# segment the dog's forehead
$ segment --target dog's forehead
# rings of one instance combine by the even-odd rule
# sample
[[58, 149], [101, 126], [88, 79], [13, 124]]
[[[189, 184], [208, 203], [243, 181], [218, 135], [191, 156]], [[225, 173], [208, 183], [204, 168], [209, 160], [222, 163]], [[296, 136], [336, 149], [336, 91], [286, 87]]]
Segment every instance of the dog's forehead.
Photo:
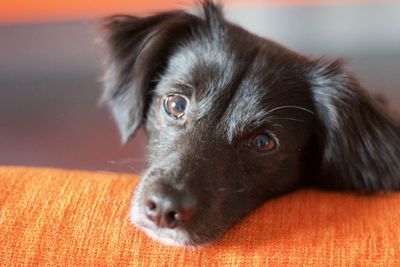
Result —
[[[274, 95], [279, 95], [282, 85], [276, 86], [281, 83], [293, 83], [287, 77], [293, 76], [290, 70], [293, 66], [290, 53], [286, 54], [287, 50], [273, 43], [264, 42], [270, 47], [265, 48], [264, 43], [255, 44], [259, 39], [248, 38], [247, 42], [236, 45], [226, 38], [214, 39], [204, 37], [191, 40], [180, 47], [171, 57], [165, 73], [158, 86], [157, 93], [163, 95], [173, 90], [176, 85], [183, 85], [190, 90], [196, 102], [196, 119], [207, 118], [216, 118], [218, 122], [215, 127], [231, 141], [238, 135], [242, 135], [245, 131], [257, 127], [264, 122], [269, 110], [282, 103], [273, 103]], [[216, 120], [206, 120], [215, 124]], [[280, 96], [280, 100], [284, 99]]]
[[171, 57], [161, 84], [161, 90], [165, 89], [165, 85], [182, 84], [190, 85], [192, 87], [196, 87], [196, 96], [201, 97], [203, 93], [211, 94], [214, 89], [226, 87], [235, 74], [235, 63], [237, 60], [229, 45], [222, 41], [214, 40], [205, 37], [191, 40], [182, 45]]

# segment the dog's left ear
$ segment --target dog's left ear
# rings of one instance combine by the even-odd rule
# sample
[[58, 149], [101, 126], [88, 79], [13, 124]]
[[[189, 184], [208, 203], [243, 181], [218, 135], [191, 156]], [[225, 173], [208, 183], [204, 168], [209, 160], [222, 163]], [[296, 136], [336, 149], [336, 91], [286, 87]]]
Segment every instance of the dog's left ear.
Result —
[[389, 191], [400, 189], [400, 126], [384, 112], [380, 103], [368, 95], [353, 76], [344, 71], [342, 65], [338, 60], [330, 63], [318, 62], [311, 73], [310, 80], [315, 107], [321, 127], [319, 132], [321, 151], [321, 169], [316, 179], [317, 185], [330, 189], [349, 190], [354, 190], [362, 192]]

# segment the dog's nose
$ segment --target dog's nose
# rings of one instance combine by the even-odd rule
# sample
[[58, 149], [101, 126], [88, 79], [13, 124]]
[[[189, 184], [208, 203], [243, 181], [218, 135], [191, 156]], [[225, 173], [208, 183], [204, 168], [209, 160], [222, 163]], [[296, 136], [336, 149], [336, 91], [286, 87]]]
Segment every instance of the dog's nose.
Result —
[[175, 229], [179, 224], [179, 223], [188, 221], [192, 217], [197, 205], [193, 197], [181, 193], [168, 191], [168, 193], [164, 192], [161, 192], [161, 190], [155, 190], [149, 193], [145, 199], [145, 212], [147, 217], [155, 223], [158, 227], [163, 228]]

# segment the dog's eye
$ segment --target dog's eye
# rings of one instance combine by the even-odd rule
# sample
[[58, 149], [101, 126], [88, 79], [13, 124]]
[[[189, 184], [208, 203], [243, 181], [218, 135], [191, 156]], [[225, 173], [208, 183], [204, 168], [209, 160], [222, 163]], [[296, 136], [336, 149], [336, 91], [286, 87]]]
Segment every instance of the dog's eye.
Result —
[[188, 102], [188, 99], [184, 96], [180, 94], [170, 94], [164, 98], [164, 104], [163, 102], [165, 112], [170, 116], [177, 119], [182, 118], [185, 114]]
[[269, 152], [273, 150], [277, 147], [277, 144], [274, 138], [266, 134], [261, 134], [254, 136], [253, 139], [252, 138], [251, 143], [252, 148], [259, 152], [266, 153], [264, 152]]

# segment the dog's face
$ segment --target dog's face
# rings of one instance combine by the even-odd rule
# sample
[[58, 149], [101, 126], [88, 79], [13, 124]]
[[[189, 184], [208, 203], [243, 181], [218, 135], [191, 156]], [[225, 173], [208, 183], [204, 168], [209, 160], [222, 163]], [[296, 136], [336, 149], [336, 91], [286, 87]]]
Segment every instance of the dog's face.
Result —
[[[138, 187], [133, 204], [132, 220], [160, 240], [171, 243], [194, 244], [212, 240], [229, 226], [269, 197], [286, 192], [298, 186], [304, 170], [302, 165], [314, 125], [313, 106], [307, 91], [308, 86], [298, 57], [274, 44], [268, 43], [254, 36], [247, 36], [243, 30], [232, 28], [234, 34], [225, 40], [217, 40], [204, 36], [195, 36], [185, 43], [170, 56], [163, 75], [159, 77], [147, 112], [146, 128], [149, 134], [149, 166]], [[279, 60], [282, 68], [289, 66], [281, 73], [271, 70], [269, 63]], [[165, 215], [153, 214], [152, 207], [157, 214], [160, 205], [167, 205]], [[270, 49], [278, 50], [275, 55]], [[248, 40], [241, 40], [243, 35]], [[172, 203], [162, 204], [157, 201]], [[172, 216], [183, 216], [177, 219]], [[282, 80], [276, 79], [278, 74]], [[293, 85], [292, 80], [298, 81]]]
[[[167, 244], [180, 245], [198, 245], [212, 241], [267, 199], [291, 191], [305, 184], [311, 184], [340, 189], [353, 189], [363, 191], [398, 189], [399, 182], [395, 177], [398, 170], [400, 152], [396, 149], [389, 150], [391, 145], [399, 143], [399, 131], [396, 125], [380, 111], [362, 91], [352, 77], [343, 72], [337, 62], [325, 63], [310, 60], [277, 44], [254, 35], [225, 21], [219, 9], [209, 2], [203, 4], [204, 14], [197, 16], [178, 11], [142, 18], [124, 16], [112, 17], [107, 22], [110, 59], [105, 78], [106, 87], [104, 96], [111, 108], [124, 140], [128, 140], [143, 122], [149, 136], [149, 164], [137, 188], [133, 201], [131, 215], [132, 221], [151, 236]], [[381, 148], [385, 149], [386, 156], [381, 155]]]

